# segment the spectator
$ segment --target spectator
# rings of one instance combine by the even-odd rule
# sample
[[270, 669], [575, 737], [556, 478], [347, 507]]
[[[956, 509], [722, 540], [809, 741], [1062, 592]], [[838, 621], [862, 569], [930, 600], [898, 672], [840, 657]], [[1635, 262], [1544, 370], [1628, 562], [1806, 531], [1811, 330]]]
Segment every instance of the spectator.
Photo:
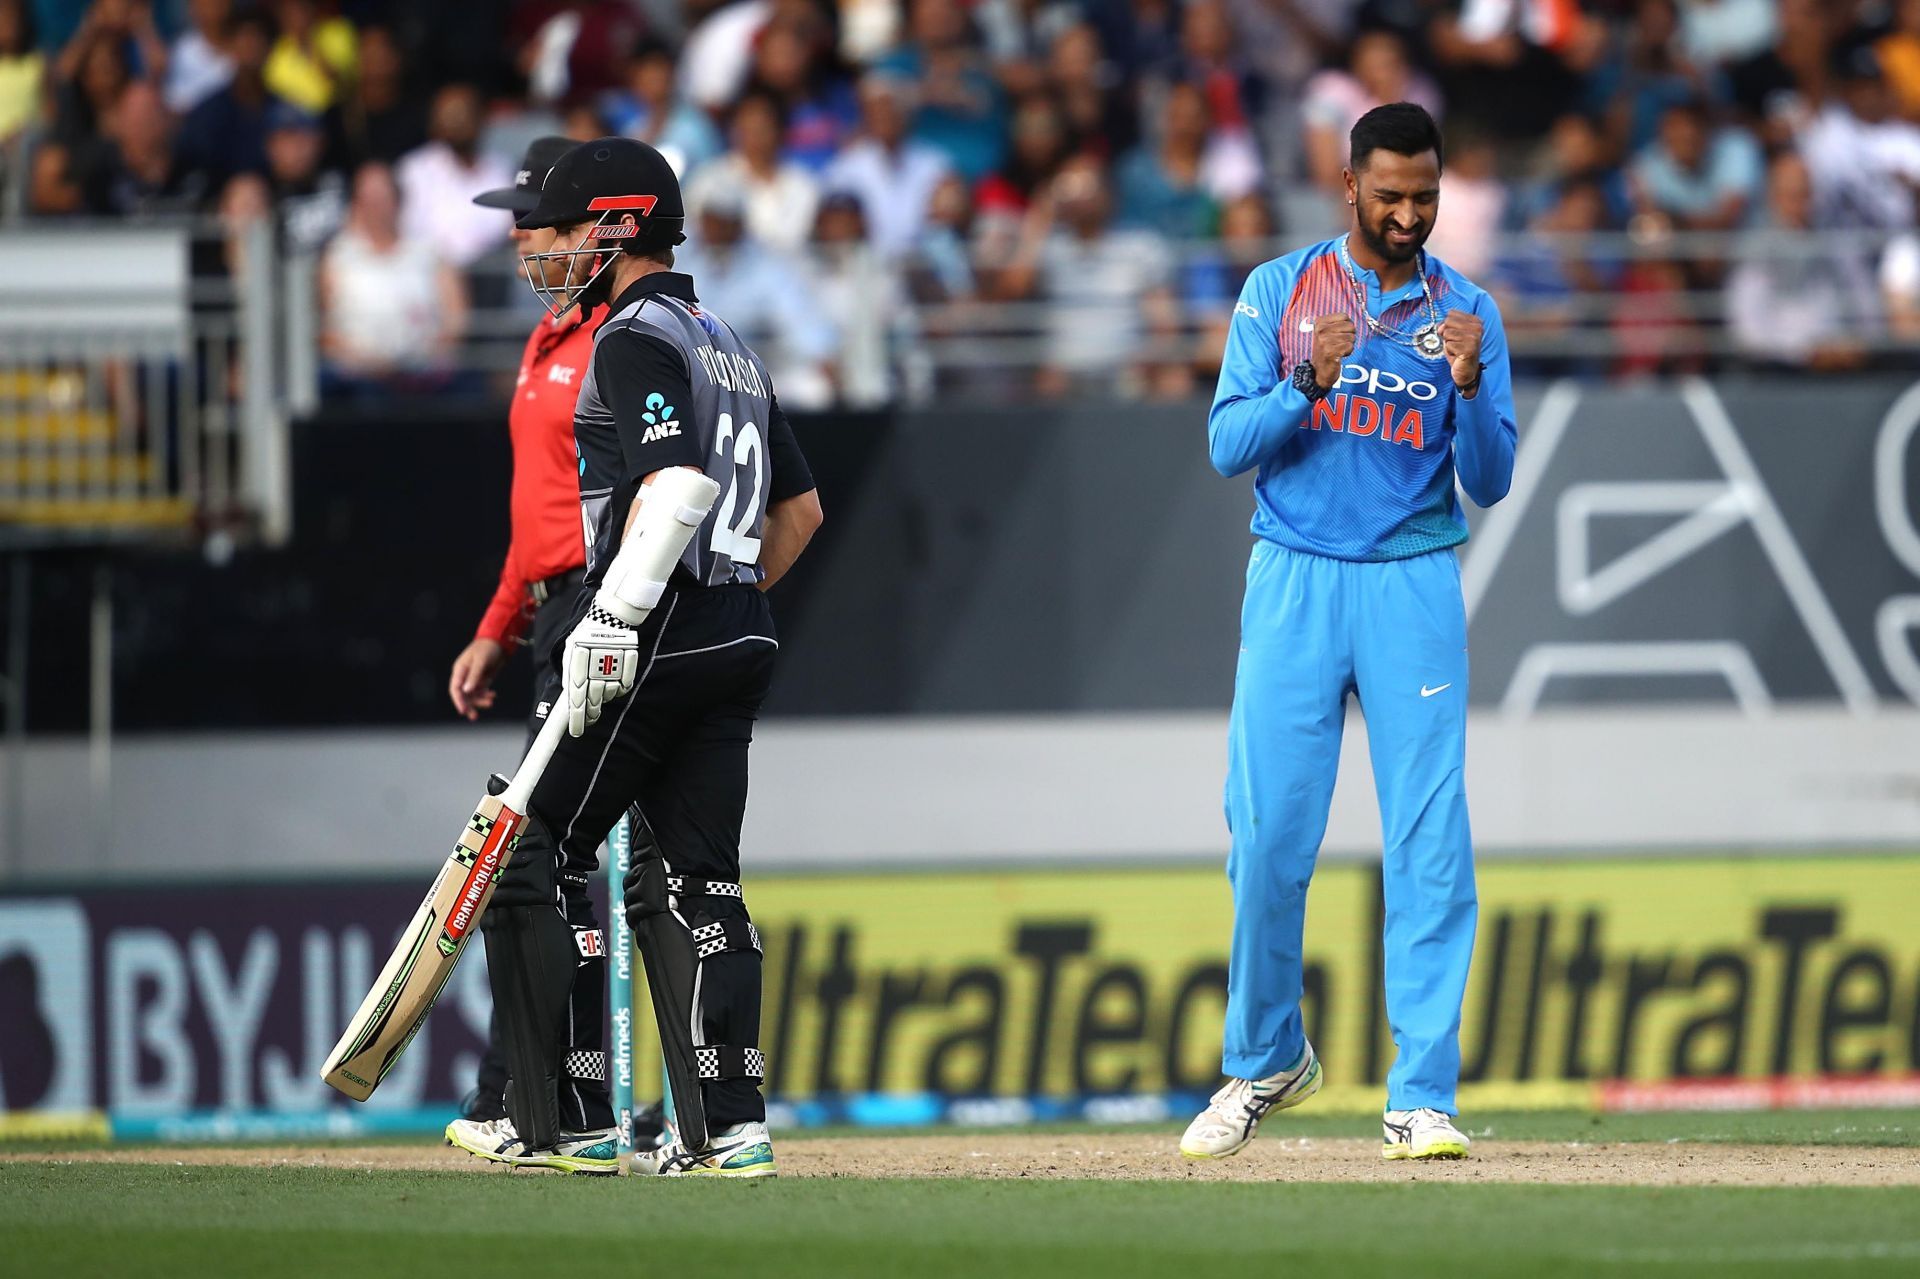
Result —
[[1537, 175], [1509, 195], [1516, 222], [1527, 226], [1559, 202], [1564, 187], [1572, 183], [1592, 182], [1598, 186], [1605, 204], [1605, 225], [1623, 226], [1634, 212], [1631, 186], [1617, 164], [1604, 130], [1594, 117], [1578, 112], [1571, 112], [1554, 121], [1538, 151]]
[[1877, 321], [1873, 281], [1860, 255], [1823, 241], [1810, 246], [1798, 238], [1813, 227], [1813, 189], [1806, 163], [1791, 150], [1774, 157], [1767, 174], [1768, 217], [1766, 229], [1749, 237], [1729, 278], [1726, 294], [1727, 319], [1734, 347], [1756, 363], [1830, 372], [1859, 369], [1866, 363], [1866, 349], [1858, 337]]
[[859, 105], [851, 85], [844, 78], [830, 73], [824, 65], [831, 48], [830, 35], [819, 23], [784, 18], [770, 23], [763, 33], [755, 54], [753, 86], [778, 98], [788, 123], [783, 147], [788, 158], [815, 173], [823, 171], [859, 126]]
[[1900, 229], [1915, 225], [1914, 190], [1920, 183], [1920, 126], [1898, 119], [1874, 48], [1861, 44], [1844, 51], [1832, 73], [1836, 93], [1800, 134], [1799, 149], [1810, 167], [1815, 197], [1815, 220], [1820, 227]]
[[9, 144], [36, 119], [40, 107], [45, 69], [44, 58], [36, 46], [32, 13], [26, 0], [0, 0], [0, 174], [10, 167], [7, 158]]
[[612, 131], [605, 117], [593, 106], [584, 101], [569, 107], [563, 119], [562, 135], [575, 142], [584, 142], [611, 135]]
[[721, 137], [706, 114], [682, 98], [676, 89], [674, 56], [666, 45], [645, 41], [636, 48], [627, 65], [626, 86], [601, 96], [600, 104], [610, 132], [654, 144], [683, 177], [693, 174], [722, 151]]
[[[57, 101], [52, 133], [55, 139], [70, 151], [99, 136], [105, 129], [132, 77], [123, 41], [78, 35], [59, 60], [54, 80]], [[78, 49], [78, 61], [70, 57]]]
[[1472, 0], [1466, 3], [1429, 6], [1433, 12], [1426, 29], [1426, 42], [1450, 116], [1457, 122], [1469, 122], [1499, 140], [1529, 140], [1537, 137], [1546, 124], [1572, 107], [1583, 77], [1601, 57], [1606, 43], [1606, 27], [1596, 18], [1585, 16], [1576, 4], [1538, 3], [1528, 0]]
[[[1001, 170], [978, 183], [970, 205], [977, 213], [977, 245], [983, 258], [997, 267], [1005, 264], [1019, 238], [1025, 215], [1033, 200], [1049, 186], [1069, 154], [1070, 142], [1065, 119], [1052, 97], [1037, 94], [1021, 105], [1015, 113], [1008, 157]], [[961, 203], [968, 204], [963, 191]]]
[[1180, 55], [1163, 73], [1163, 82], [1196, 82], [1204, 92], [1215, 128], [1226, 130], [1249, 129], [1262, 108], [1262, 86], [1238, 40], [1224, 0], [1192, 0], [1181, 10]]
[[1509, 323], [1509, 335], [1519, 335], [1519, 345], [1559, 348], [1544, 357], [1521, 357], [1516, 363], [1534, 373], [1555, 376], [1587, 370], [1576, 344], [1589, 317], [1589, 301], [1612, 291], [1618, 283], [1617, 265], [1590, 252], [1583, 240], [1614, 225], [1607, 190], [1598, 175], [1572, 176], [1556, 186], [1549, 202], [1538, 210], [1516, 242], [1497, 264], [1491, 277]]
[[1832, 44], [1830, 26], [1818, 0], [1780, 0], [1777, 18], [1778, 35], [1772, 46], [1728, 68], [1727, 79], [1732, 97], [1749, 125], [1757, 129], [1769, 147], [1788, 145], [1813, 105], [1826, 95]]
[[530, 102], [543, 107], [561, 107], [596, 98], [619, 87], [625, 77], [629, 53], [643, 32], [640, 7], [623, 0], [535, 0], [515, 6], [514, 20], [507, 34], [510, 46], [520, 50], [518, 64]]
[[233, 21], [228, 49], [234, 69], [228, 85], [204, 99], [186, 118], [180, 137], [180, 153], [189, 165], [207, 176], [210, 188], [223, 187], [234, 174], [266, 172], [265, 139], [268, 114], [276, 99], [265, 83], [264, 71], [273, 40], [271, 25], [256, 11], [242, 11]]
[[1909, 121], [1920, 121], [1920, 0], [1896, 0], [1893, 29], [1878, 42], [1876, 50], [1900, 114]]
[[909, 41], [879, 61], [876, 67], [917, 85], [918, 94], [911, 128], [915, 138], [943, 152], [953, 168], [975, 181], [996, 169], [1003, 155], [1005, 124], [998, 86], [973, 38], [967, 13], [956, 0], [909, 0]]
[[347, 90], [326, 113], [329, 167], [352, 172], [371, 160], [391, 164], [424, 143], [427, 137], [427, 110], [422, 100], [410, 89], [401, 50], [390, 28], [371, 25], [360, 30], [357, 42], [357, 74]]
[[907, 137], [908, 110], [911, 104], [911, 87], [888, 73], [870, 72], [860, 83], [863, 136], [846, 148], [828, 171], [824, 186], [851, 193], [860, 200], [875, 247], [891, 260], [911, 250], [922, 231], [931, 194], [950, 169], [943, 154], [931, 147]]
[[[980, 0], [972, 10], [980, 29], [983, 50], [1004, 94], [1018, 102], [1045, 90], [1047, 54], [1055, 38], [1078, 18], [1079, 6], [1062, 0]], [[1156, 0], [1158, 8], [1151, 18], [1139, 12], [1139, 4], [1124, 27], [1131, 34], [1145, 28], [1170, 32], [1171, 4]]]
[[271, 197], [278, 207], [280, 223], [287, 246], [297, 252], [316, 252], [334, 237], [345, 219], [347, 204], [346, 184], [339, 173], [324, 168], [325, 138], [320, 119], [290, 103], [277, 104], [270, 119], [267, 148]]
[[1115, 169], [1123, 224], [1151, 229], [1174, 240], [1195, 240], [1213, 235], [1220, 203], [1246, 194], [1257, 187], [1260, 174], [1258, 157], [1243, 133], [1211, 132], [1207, 97], [1195, 83], [1175, 83], [1167, 94], [1158, 145], [1131, 151]]
[[1890, 335], [1901, 343], [1909, 345], [1920, 344], [1920, 235], [1907, 231], [1889, 243], [1882, 257], [1879, 269], [1879, 289]]
[[1217, 376], [1236, 300], [1249, 274], [1263, 262], [1278, 255], [1274, 220], [1265, 198], [1250, 192], [1226, 203], [1221, 210], [1218, 246], [1189, 258], [1181, 274], [1180, 289], [1186, 310], [1202, 318], [1195, 352], [1195, 372], [1208, 379]]
[[1653, 142], [1666, 112], [1671, 107], [1702, 97], [1706, 80], [1678, 54], [1678, 17], [1674, 0], [1639, 0], [1631, 24], [1619, 44], [1587, 79], [1586, 109], [1604, 115], [1615, 153], [1625, 156], [1637, 155]]
[[430, 141], [405, 156], [396, 167], [406, 238], [436, 245], [452, 265], [463, 270], [506, 241], [511, 219], [500, 211], [472, 204], [473, 197], [483, 191], [513, 185], [514, 170], [504, 161], [480, 149], [481, 100], [477, 90], [470, 84], [452, 84], [442, 87], [433, 99], [429, 122]]
[[863, 213], [856, 196], [838, 191], [822, 199], [814, 228], [814, 265], [809, 290], [815, 305], [830, 321], [838, 335], [833, 370], [837, 402], [855, 409], [878, 408], [894, 398], [893, 341], [909, 314], [899, 274], [870, 246]]
[[357, 37], [352, 23], [337, 15], [322, 17], [318, 0], [277, 0], [276, 11], [280, 33], [267, 62], [265, 76], [268, 87], [277, 96], [314, 115], [326, 111], [341, 96], [345, 84], [354, 77], [357, 58]]
[[234, 63], [229, 51], [232, 0], [188, 0], [187, 9], [190, 26], [172, 42], [169, 52], [166, 83], [166, 106], [177, 115], [184, 115], [230, 83], [234, 70]]
[[144, 79], [128, 85], [108, 119], [106, 133], [83, 150], [76, 176], [81, 190], [83, 211], [97, 217], [146, 217], [194, 213], [208, 193], [204, 178], [178, 162], [173, 145], [174, 118], [166, 109], [159, 90]]
[[751, 71], [753, 45], [774, 10], [772, 0], [734, 0], [717, 4], [691, 29], [680, 52], [679, 69], [684, 93], [695, 106], [710, 111], [722, 111], [739, 93]]
[[1659, 216], [1678, 228], [1690, 230], [1728, 230], [1744, 224], [1761, 189], [1762, 161], [1758, 146], [1747, 132], [1733, 128], [1713, 129], [1705, 104], [1694, 100], [1670, 106], [1662, 118], [1657, 139], [1635, 158], [1629, 172], [1638, 211]]
[[761, 354], [771, 372], [781, 404], [790, 409], [821, 408], [833, 402], [832, 358], [837, 340], [833, 329], [812, 303], [804, 281], [786, 258], [759, 245], [746, 234], [743, 204], [730, 192], [716, 190], [696, 214], [697, 233], [677, 254], [681, 268], [697, 281], [702, 301], [723, 317]]
[[465, 328], [466, 299], [460, 277], [426, 241], [406, 237], [402, 232], [400, 193], [388, 166], [372, 162], [356, 172], [346, 224], [322, 258], [319, 279], [324, 370], [332, 390], [368, 394], [441, 385], [452, 351]]
[[1776, 36], [1776, 0], [1689, 0], [1684, 9], [1681, 21], [1681, 42], [1688, 60], [1699, 66], [1722, 66], [1749, 58], [1768, 48]]
[[1328, 194], [1344, 199], [1350, 133], [1355, 122], [1370, 109], [1389, 103], [1412, 100], [1438, 119], [1443, 114], [1438, 91], [1431, 81], [1410, 66], [1404, 44], [1393, 32], [1378, 30], [1361, 34], [1354, 40], [1345, 68], [1321, 71], [1306, 82], [1301, 111], [1304, 121], [1305, 160], [1309, 179]]
[[1111, 225], [1111, 198], [1098, 160], [1081, 155], [1066, 164], [1043, 199], [1033, 205], [1018, 254], [1001, 285], [1009, 297], [1035, 297], [1050, 304], [1043, 320], [1044, 365], [1035, 385], [1041, 395], [1112, 392], [1139, 393], [1152, 370], [1136, 356], [1150, 327], [1160, 328], [1173, 308], [1169, 290], [1170, 258], [1162, 238], [1147, 230], [1115, 230]]
[[696, 210], [719, 190], [737, 198], [744, 210], [747, 233], [762, 246], [783, 252], [794, 252], [806, 244], [811, 234], [820, 191], [814, 179], [799, 165], [781, 161], [780, 147], [785, 128], [778, 103], [771, 95], [756, 92], [745, 95], [734, 109], [731, 126], [732, 150], [703, 168], [686, 186], [688, 206]]
[[1431, 252], [1470, 278], [1479, 279], [1492, 268], [1497, 237], [1505, 221], [1508, 189], [1496, 173], [1496, 154], [1491, 138], [1463, 125], [1448, 142], [1441, 186], [1443, 215], [1435, 221], [1427, 245]]
[[[1320, 69], [1337, 61], [1353, 34], [1357, 21], [1395, 31], [1404, 46], [1408, 38], [1418, 36], [1418, 7], [1393, 0], [1356, 3], [1352, 0], [1228, 0], [1227, 8], [1238, 43], [1259, 78], [1269, 107], [1298, 101], [1306, 84]], [[1161, 20], [1152, 1], [1135, 0], [1136, 22], [1144, 20], [1153, 29]], [[1274, 122], [1293, 118], [1289, 111]]]
[[1116, 65], [1107, 59], [1095, 28], [1084, 21], [1065, 28], [1055, 39], [1049, 54], [1048, 72], [1052, 88], [1064, 114], [1076, 148], [1093, 151], [1106, 158], [1123, 153], [1133, 145], [1139, 134], [1139, 118]]
[[920, 236], [906, 262], [906, 286], [915, 301], [931, 304], [945, 304], [972, 300], [979, 294], [971, 249], [974, 210], [965, 181], [958, 174], [948, 173], [935, 189]]
[[55, 77], [65, 83], [82, 75], [81, 66], [98, 46], [109, 45], [118, 51], [129, 77], [163, 79], [166, 73], [167, 49], [156, 28], [151, 0], [94, 0], [85, 10], [80, 22], [55, 62]]

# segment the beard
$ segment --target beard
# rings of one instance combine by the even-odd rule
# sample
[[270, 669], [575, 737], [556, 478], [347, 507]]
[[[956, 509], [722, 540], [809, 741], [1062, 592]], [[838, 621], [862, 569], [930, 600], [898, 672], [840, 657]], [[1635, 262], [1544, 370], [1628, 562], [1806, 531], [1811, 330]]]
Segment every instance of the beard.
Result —
[[1362, 220], [1357, 227], [1360, 237], [1370, 250], [1384, 261], [1397, 264], [1414, 260], [1424, 245], [1432, 229], [1432, 222], [1427, 222], [1420, 225], [1412, 242], [1407, 244], [1396, 244], [1387, 238], [1385, 218], [1370, 224]]

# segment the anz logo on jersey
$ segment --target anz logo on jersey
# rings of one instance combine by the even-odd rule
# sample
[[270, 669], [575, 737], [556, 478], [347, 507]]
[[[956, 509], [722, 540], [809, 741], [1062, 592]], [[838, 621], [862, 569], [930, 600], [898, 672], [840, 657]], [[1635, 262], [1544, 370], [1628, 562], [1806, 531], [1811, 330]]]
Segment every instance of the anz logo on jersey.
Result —
[[[1410, 381], [1395, 373], [1352, 363], [1344, 364], [1334, 392], [1314, 403], [1307, 423], [1308, 429], [1339, 432], [1358, 437], [1375, 436], [1384, 442], [1408, 445], [1417, 451], [1424, 448], [1424, 416], [1421, 405], [1437, 400], [1441, 389], [1432, 382], [1418, 380]], [[1348, 393], [1338, 389], [1350, 386], [1364, 389], [1370, 394]], [[1416, 402], [1409, 406], [1392, 397], [1403, 397]]]

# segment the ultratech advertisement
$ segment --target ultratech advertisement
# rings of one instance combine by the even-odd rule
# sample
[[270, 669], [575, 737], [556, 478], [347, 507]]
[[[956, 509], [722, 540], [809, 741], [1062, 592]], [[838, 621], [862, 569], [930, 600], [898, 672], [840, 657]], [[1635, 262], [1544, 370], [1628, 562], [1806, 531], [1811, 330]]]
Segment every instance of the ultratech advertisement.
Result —
[[[764, 1035], [771, 1089], [793, 1119], [1015, 1118], [1034, 1114], [1157, 1115], [1165, 1106], [1126, 1110], [1128, 1099], [1190, 1097], [1216, 1085], [1230, 898], [1217, 869], [774, 877], [750, 882], [749, 899], [766, 948]], [[1832, 856], [1482, 864], [1480, 931], [1463, 1027], [1465, 1105], [1591, 1104], [1596, 1080], [1659, 1081], [1830, 1075], [1898, 1080], [1920, 1069], [1920, 857]], [[364, 921], [405, 918], [415, 885], [388, 884], [112, 892], [10, 898], [0, 903], [0, 1091], [8, 1111], [110, 1114], [116, 1132], [193, 1136], [276, 1132], [275, 1115], [338, 1132], [436, 1127], [469, 1084], [487, 1014], [484, 965], [469, 955], [406, 1056], [366, 1107], [339, 1102], [318, 1080], [319, 1065], [391, 941]], [[1393, 1051], [1380, 995], [1378, 874], [1371, 867], [1328, 864], [1316, 876], [1309, 904], [1305, 1018], [1329, 1074], [1323, 1105], [1374, 1108]]]
[[[1223, 875], [1200, 870], [783, 879], [755, 885], [751, 902], [763, 924], [768, 976], [764, 1038], [776, 1091], [787, 1097], [869, 1092], [1008, 1096], [1193, 1092], [1217, 1085], [1230, 903]], [[1614, 1077], [1645, 1080], [1815, 1074], [1904, 1074], [1920, 1067], [1920, 858], [1849, 857], [1482, 864], [1481, 923], [1463, 1025], [1463, 1078], [1486, 1099], [1523, 1103], [1583, 1095], [1558, 1086]], [[1373, 1107], [1394, 1051], [1381, 997], [1379, 880], [1374, 868], [1328, 865], [1315, 876], [1308, 908], [1305, 1018], [1333, 1089], [1360, 1089]]]

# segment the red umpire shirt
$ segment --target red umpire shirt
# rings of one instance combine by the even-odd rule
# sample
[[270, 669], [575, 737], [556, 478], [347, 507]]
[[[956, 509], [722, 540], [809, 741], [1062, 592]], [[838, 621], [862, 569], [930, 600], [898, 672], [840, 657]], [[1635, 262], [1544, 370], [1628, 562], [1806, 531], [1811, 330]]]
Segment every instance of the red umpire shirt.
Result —
[[583, 319], [576, 307], [558, 320], [542, 319], [530, 336], [519, 369], [509, 417], [513, 467], [510, 502], [511, 541], [496, 591], [475, 635], [493, 640], [510, 649], [520, 640], [535, 607], [531, 587], [584, 567], [585, 557], [573, 423], [578, 388], [593, 355], [593, 334], [605, 309]]

